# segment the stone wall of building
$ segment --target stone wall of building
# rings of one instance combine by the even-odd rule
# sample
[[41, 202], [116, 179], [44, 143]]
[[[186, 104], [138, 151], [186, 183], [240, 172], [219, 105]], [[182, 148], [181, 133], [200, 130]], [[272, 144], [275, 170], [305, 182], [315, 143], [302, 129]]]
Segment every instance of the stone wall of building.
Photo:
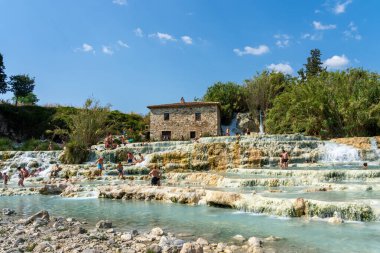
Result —
[[[162, 131], [171, 131], [171, 140], [181, 140], [182, 138], [186, 140], [190, 139], [190, 132], [195, 131], [195, 137], [206, 136], [216, 136], [220, 135], [220, 111], [218, 105], [209, 105], [207, 106], [191, 106], [160, 108], [152, 108], [150, 115], [150, 136], [151, 140], [162, 140]], [[195, 113], [201, 113], [201, 120], [196, 120]], [[164, 114], [169, 112], [169, 120], [164, 120]]]

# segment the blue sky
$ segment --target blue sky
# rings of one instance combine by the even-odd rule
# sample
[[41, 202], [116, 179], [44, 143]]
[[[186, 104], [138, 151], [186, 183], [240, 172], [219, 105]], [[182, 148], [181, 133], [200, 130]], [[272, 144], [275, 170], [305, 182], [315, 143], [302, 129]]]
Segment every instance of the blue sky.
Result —
[[[113, 108], [126, 112], [147, 113], [146, 105], [176, 102], [183, 96], [188, 101], [203, 95], [208, 87], [218, 81], [232, 81], [241, 83], [258, 72], [267, 69], [289, 73], [295, 75], [305, 62], [311, 48], [319, 48], [322, 52], [322, 58], [329, 69], [343, 69], [349, 67], [361, 67], [374, 71], [380, 71], [380, 42], [379, 16], [380, 1], [376, 0], [312, 0], [221, 0], [215, 1], [195, 0], [5, 0], [0, 0], [0, 51], [3, 55], [8, 75], [27, 73], [37, 79], [35, 92], [40, 99], [39, 104], [59, 104], [80, 106], [88, 96], [98, 99], [104, 104], [110, 103]], [[9, 94], [1, 97], [10, 98]]]

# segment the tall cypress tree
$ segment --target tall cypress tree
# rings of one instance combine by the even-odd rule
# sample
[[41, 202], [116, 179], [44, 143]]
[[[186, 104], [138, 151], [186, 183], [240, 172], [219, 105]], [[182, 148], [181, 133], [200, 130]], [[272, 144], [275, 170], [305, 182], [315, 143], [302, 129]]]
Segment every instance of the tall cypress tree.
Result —
[[304, 65], [306, 69], [306, 77], [311, 77], [316, 76], [320, 73], [326, 70], [325, 69], [323, 66], [323, 62], [321, 60], [321, 53], [319, 49], [314, 49], [310, 51], [310, 55], [307, 59], [307, 63], [305, 64]]
[[8, 92], [7, 91], [7, 86], [6, 77], [7, 77], [4, 70], [5, 70], [5, 67], [3, 61], [3, 57], [1, 53], [0, 54], [0, 94]]

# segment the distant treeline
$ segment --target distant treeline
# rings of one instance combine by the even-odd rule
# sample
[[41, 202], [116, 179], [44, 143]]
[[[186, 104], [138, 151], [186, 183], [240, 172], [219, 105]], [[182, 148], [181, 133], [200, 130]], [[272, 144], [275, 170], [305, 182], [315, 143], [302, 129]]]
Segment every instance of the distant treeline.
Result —
[[217, 101], [221, 103], [222, 113], [222, 122], [227, 125], [235, 112], [250, 112], [253, 117], [259, 117], [260, 112], [264, 118], [265, 132], [273, 134], [296, 133], [317, 136], [324, 138], [358, 136], [369, 136], [380, 135], [380, 74], [357, 68], [340, 71], [327, 71], [320, 59], [321, 54], [318, 49], [314, 49], [304, 65], [305, 69], [299, 70], [296, 77], [279, 73], [264, 71], [247, 80], [241, 85], [232, 82], [224, 83], [219, 82], [208, 88], [207, 92], [201, 100], [208, 101]]

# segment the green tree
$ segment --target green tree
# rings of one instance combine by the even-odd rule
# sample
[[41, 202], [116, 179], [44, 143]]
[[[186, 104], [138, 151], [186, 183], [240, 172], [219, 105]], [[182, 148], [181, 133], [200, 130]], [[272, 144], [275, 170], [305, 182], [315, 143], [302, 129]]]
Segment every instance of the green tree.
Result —
[[317, 76], [309, 78], [305, 81], [288, 87], [284, 92], [275, 99], [273, 106], [268, 112], [266, 124], [266, 130], [271, 133], [304, 133], [308, 135], [312, 135], [319, 136], [323, 138], [357, 136], [371, 136], [380, 134], [380, 78], [379, 74], [359, 69], [350, 69], [346, 71], [329, 72], [325, 71]]
[[208, 88], [203, 98], [203, 101], [215, 102], [219, 102], [221, 105], [221, 118], [222, 124], [229, 124], [232, 119], [234, 112], [242, 112], [247, 111], [248, 107], [247, 108], [245, 89], [244, 87], [235, 83], [231, 82], [224, 83], [218, 82]]
[[16, 76], [11, 76], [10, 79], [9, 84], [11, 88], [10, 89], [14, 94], [15, 100], [15, 104], [17, 107], [18, 102], [21, 97], [26, 97], [28, 94], [33, 92], [35, 86], [35, 82], [34, 78], [31, 78], [27, 75], [14, 75]]
[[[18, 98], [18, 102], [24, 105], [35, 105], [39, 100], [35, 94], [31, 92], [32, 93], [29, 93], [25, 96], [24, 97], [20, 97]], [[12, 100], [16, 103], [17, 98], [15, 97], [13, 97]]]
[[305, 81], [308, 77], [309, 78], [319, 75], [322, 72], [326, 70], [323, 66], [323, 62], [321, 60], [321, 53], [319, 49], [313, 49], [310, 51], [310, 55], [307, 59], [307, 63], [305, 65], [304, 63], [305, 69], [301, 68], [298, 72], [301, 81]]
[[273, 106], [274, 99], [285, 90], [285, 87], [290, 84], [292, 79], [289, 75], [285, 75], [282, 73], [278, 73], [272, 72], [264, 71], [260, 74], [258, 74], [251, 79], [245, 81], [247, 103], [249, 110], [254, 117], [258, 117], [261, 113], [265, 119], [267, 111]]
[[6, 77], [7, 77], [4, 70], [5, 70], [4, 62], [3, 61], [3, 57], [1, 53], [0, 54], [0, 94], [6, 93], [7, 91], [7, 86]]

